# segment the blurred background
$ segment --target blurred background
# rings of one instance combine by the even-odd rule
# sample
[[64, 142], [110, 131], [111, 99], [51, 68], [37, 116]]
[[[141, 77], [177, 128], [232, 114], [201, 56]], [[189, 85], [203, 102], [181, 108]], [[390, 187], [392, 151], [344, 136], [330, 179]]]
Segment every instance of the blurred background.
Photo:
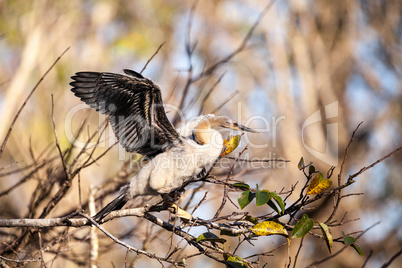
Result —
[[[401, 146], [402, 88], [400, 81], [402, 70], [402, 2], [397, 0], [351, 1], [312, 0], [276, 1], [263, 16], [243, 49], [209, 75], [192, 82], [186, 91], [189, 74], [195, 77], [239, 48], [268, 1], [223, 0], [187, 1], [170, 0], [134, 1], [98, 1], [0, 0], [0, 139], [1, 143], [17, 111], [30, 91], [58, 56], [69, 47], [67, 52], [45, 78], [24, 109], [14, 127], [0, 162], [0, 192], [5, 191], [27, 176], [29, 170], [20, 170], [38, 161], [59, 155], [54, 144], [51, 94], [54, 99], [54, 117], [61, 148], [65, 150], [70, 146], [72, 133], [76, 133], [85, 118], [84, 130], [77, 139], [83, 142], [106, 118], [87, 108], [70, 92], [70, 77], [77, 71], [104, 71], [121, 73], [123, 68], [140, 71], [162, 43], [164, 44], [142, 74], [160, 84], [170, 120], [175, 120], [177, 107], [181, 107], [181, 117], [174, 122], [178, 127], [200, 112], [226, 115], [262, 132], [245, 136], [237, 153], [249, 143], [249, 148], [243, 156], [252, 159], [283, 158], [292, 162], [261, 166], [237, 166], [235, 178], [271, 191], [289, 190], [293, 184], [303, 185], [306, 179], [296, 166], [302, 155], [306, 163], [311, 162], [324, 174], [335, 164], [334, 186], [345, 149], [354, 129], [363, 121], [350, 148], [344, 171], [345, 178]], [[402, 194], [402, 154], [398, 153], [361, 175], [344, 193], [365, 193], [344, 198], [335, 218], [341, 220], [347, 211], [345, 220], [354, 220], [333, 230], [333, 237], [341, 237], [341, 229], [348, 233], [365, 230], [376, 222], [381, 222], [358, 241], [365, 254], [362, 258], [351, 248], [325, 263], [329, 267], [361, 267], [372, 251], [367, 267], [379, 267], [402, 248]], [[40, 209], [51, 197], [40, 199], [34, 195], [36, 185], [46, 183], [53, 168], [61, 164], [55, 160], [32, 174], [22, 185], [0, 196], [0, 218], [35, 217], [28, 205], [35, 199]], [[165, 254], [170, 245], [169, 234], [148, 222], [128, 218], [106, 223], [105, 228], [134, 246], [161, 255]], [[62, 243], [50, 244], [43, 262], [54, 267], [81, 266], [88, 262], [87, 229], [70, 229]], [[87, 201], [90, 184], [99, 187], [117, 178], [130, 156], [116, 145], [101, 159], [80, 173], [81, 199]], [[210, 219], [220, 204], [223, 188], [205, 184], [196, 195], [190, 209], [209, 191], [207, 201], [195, 212], [195, 216]], [[329, 254], [323, 241], [310, 236], [304, 239], [297, 266], [303, 267]], [[101, 244], [99, 262], [120, 267], [124, 265], [126, 250], [100, 234]], [[237, 252], [242, 257], [274, 249], [284, 241], [273, 237], [261, 237], [253, 246], [244, 242]], [[79, 206], [78, 182], [76, 178], [67, 195], [48, 217], [62, 216]], [[261, 264], [268, 263], [271, 268], [285, 265], [286, 249], [282, 248], [272, 256], [260, 257]], [[316, 222], [325, 220], [331, 211], [333, 199], [328, 197], [311, 215]], [[100, 155], [115, 142], [112, 131], [108, 128], [95, 155]], [[158, 262], [130, 254], [128, 259], [140, 267], [159, 267]], [[191, 267], [220, 266], [205, 257], [197, 257], [189, 262]], [[2, 241], [11, 242], [16, 230], [1, 230]], [[262, 209], [251, 206], [244, 209], [256, 216], [266, 214]], [[241, 210], [227, 203], [222, 215]], [[190, 232], [196, 236], [207, 230], [195, 227]], [[195, 46], [191, 59], [186, 51], [187, 45]], [[185, 255], [195, 251], [181, 242]], [[389, 267], [402, 267], [401, 256]], [[290, 249], [291, 257], [296, 254], [298, 241]], [[49, 191], [54, 194], [59, 186], [55, 183]], [[214, 172], [223, 172], [228, 169], [221, 165]], [[237, 238], [233, 238], [231, 250], [237, 245]], [[148, 236], [153, 238], [149, 245], [144, 242]], [[236, 201], [239, 192], [230, 195]], [[296, 193], [288, 202], [298, 198]], [[343, 246], [335, 244], [335, 251]]]

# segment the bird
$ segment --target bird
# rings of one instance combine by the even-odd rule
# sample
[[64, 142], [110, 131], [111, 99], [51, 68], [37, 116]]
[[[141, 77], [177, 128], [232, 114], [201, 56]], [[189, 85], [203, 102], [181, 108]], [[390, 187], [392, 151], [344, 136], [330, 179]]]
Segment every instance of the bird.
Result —
[[117, 197], [97, 213], [93, 218], [96, 222], [100, 222], [112, 211], [119, 210], [130, 200], [139, 196], [150, 195], [154, 196], [167, 194], [180, 187], [186, 182], [194, 178], [201, 178], [203, 174], [211, 168], [219, 157], [224, 147], [223, 140], [220, 130], [227, 129], [256, 133], [257, 131], [240, 124], [226, 116], [217, 116], [210, 114], [199, 116], [181, 128], [176, 130], [167, 117], [163, 104], [161, 90], [157, 83], [137, 72], [129, 69], [123, 69], [125, 75], [107, 72], [78, 72], [72, 77], [71, 90], [82, 101], [99, 112], [107, 115], [117, 139], [127, 152], [134, 152], [144, 155], [149, 161], [131, 179], [129, 183], [121, 188]]

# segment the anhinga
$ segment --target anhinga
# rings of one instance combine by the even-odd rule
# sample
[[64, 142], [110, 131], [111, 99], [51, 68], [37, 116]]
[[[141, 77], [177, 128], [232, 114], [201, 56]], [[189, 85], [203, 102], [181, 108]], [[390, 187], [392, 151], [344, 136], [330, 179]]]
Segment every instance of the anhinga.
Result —
[[253, 132], [255, 131], [237, 123], [225, 116], [204, 115], [196, 118], [179, 131], [174, 128], [167, 118], [163, 105], [160, 88], [155, 82], [134, 71], [125, 69], [124, 72], [129, 76], [111, 73], [85, 72], [79, 72], [71, 78], [75, 81], [70, 83], [74, 94], [91, 107], [104, 114], [109, 115], [109, 120], [118, 140], [128, 152], [136, 152], [148, 157], [150, 161], [132, 178], [128, 185], [121, 188], [119, 196], [107, 205], [94, 216], [95, 220], [99, 222], [112, 211], [120, 209], [131, 199], [141, 195], [153, 195], [166, 194], [179, 187], [185, 182], [205, 171], [210, 169], [215, 161], [221, 154], [223, 147], [223, 139], [218, 130], [224, 128]]

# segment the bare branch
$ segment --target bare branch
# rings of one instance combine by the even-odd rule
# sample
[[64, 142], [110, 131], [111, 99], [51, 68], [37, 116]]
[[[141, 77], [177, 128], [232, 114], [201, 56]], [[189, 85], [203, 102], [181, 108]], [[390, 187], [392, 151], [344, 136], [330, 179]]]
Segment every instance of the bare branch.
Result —
[[160, 45], [159, 46], [155, 52], [148, 60], [141, 71], [140, 70], [141, 75], [151, 61], [158, 53], [163, 46], [166, 42], [164, 42]]
[[211, 113], [214, 114], [219, 111], [222, 107], [235, 97], [239, 92], [237, 89], [236, 91], [229, 96], [224, 102], [214, 109]]
[[[39, 260], [35, 259], [26, 259], [24, 260], [10, 259], [0, 255], [0, 259], [11, 262], [16, 263], [20, 263], [25, 264], [33, 262], [37, 262]], [[2, 266], [3, 264], [0, 261], [0, 263]]]
[[381, 268], [385, 268], [389, 267], [394, 260], [401, 255], [402, 255], [402, 249], [400, 249], [397, 253], [392, 256], [388, 261], [381, 266]]
[[274, 158], [276, 159], [245, 159], [241, 159], [237, 157], [224, 156], [223, 158], [225, 158], [238, 161], [239, 162], [246, 162], [255, 163], [259, 163], [264, 162], [262, 163], [273, 162], [290, 162], [290, 160], [280, 159]]
[[62, 165], [65, 178], [69, 178], [69, 174], [68, 174], [63, 154], [60, 147], [57, 133], [55, 120], [54, 117], [54, 106], [53, 93], [51, 96], [51, 114], [53, 127], [55, 139], [57, 149], [58, 149], [59, 154]]
[[271, 7], [275, 1], [276, 0], [272, 0], [267, 4], [263, 10], [259, 15], [257, 19], [246, 35], [243, 39], [240, 45], [231, 53], [205, 70], [204, 70], [197, 76], [192, 79], [192, 82], [195, 82], [200, 79], [211, 74], [222, 65], [228, 62], [235, 56], [245, 49], [245, 48], [256, 28], [258, 26], [262, 19]]
[[[87, 215], [83, 213], [80, 215], [87, 219], [88, 223], [90, 223], [95, 226], [100, 230], [107, 236], [112, 239], [115, 243], [119, 244], [124, 247], [128, 249], [127, 250], [135, 252], [139, 254], [142, 254], [152, 259], [158, 260], [159, 262], [163, 261], [173, 263], [167, 259], [162, 257], [158, 257], [157, 255], [138, 249], [137, 249], [118, 239], [107, 231], [97, 223], [97, 222]], [[176, 265], [183, 266], [178, 263], [174, 263]]]
[[[338, 176], [338, 187], [342, 184], [341, 179], [342, 181], [342, 175], [345, 162], [348, 156], [348, 152], [349, 148], [358, 129], [363, 122], [360, 122], [353, 132], [349, 142], [345, 150], [344, 158], [343, 159]], [[338, 190], [337, 194], [333, 197], [337, 200], [335, 200], [335, 204], [332, 212], [328, 218], [325, 222], [326, 223], [330, 222], [335, 215], [337, 210], [338, 209], [341, 198], [341, 189]]]
[[50, 67], [39, 80], [37, 83], [28, 95], [19, 109], [12, 122], [3, 142], [0, 149], [0, 159], [1, 159], [3, 152], [10, 135], [13, 128], [20, 114], [24, 108], [30, 98], [44, 79], [46, 76], [53, 68], [56, 64], [61, 58], [69, 49], [69, 47], [65, 50], [61, 53], [61, 54], [54, 62]]
[[[94, 268], [96, 268], [99, 254], [99, 241], [98, 236], [96, 232], [96, 227], [92, 226], [90, 228], [90, 266]], [[96, 191], [94, 186], [90, 184], [89, 199], [89, 212], [91, 216], [95, 215], [96, 214], [95, 203], [95, 195]]]
[[221, 81], [223, 77], [225, 74], [224, 72], [212, 86], [204, 97], [201, 103], [198, 114], [201, 115], [203, 112], [206, 101], [210, 95], [217, 86]]
[[[343, 248], [336, 252], [328, 256], [314, 262], [309, 265], [308, 266], [308, 267], [312, 267], [320, 264], [326, 262], [326, 261], [335, 257], [341, 253], [347, 248], [351, 246], [348, 245], [345, 245]], [[365, 230], [358, 236], [357, 235], [356, 240], [358, 239], [370, 230], [380, 223], [381, 222], [376, 222]]]
[[350, 181], [352, 182], [354, 178], [358, 176], [364, 172], [368, 170], [376, 165], [381, 162], [393, 155], [402, 149], [402, 147], [400, 147], [396, 149], [383, 157], [374, 162], [368, 166], [366, 167], [364, 167], [356, 173], [353, 174], [349, 176], [348, 181], [348, 182]]

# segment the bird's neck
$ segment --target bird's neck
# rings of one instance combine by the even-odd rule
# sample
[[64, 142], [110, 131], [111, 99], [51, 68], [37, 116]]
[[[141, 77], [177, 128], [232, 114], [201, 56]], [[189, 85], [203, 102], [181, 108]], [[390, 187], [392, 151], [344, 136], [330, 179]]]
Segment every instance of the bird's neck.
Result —
[[203, 120], [195, 127], [194, 131], [195, 141], [200, 144], [204, 145], [205, 144], [210, 144], [213, 134], [217, 132], [213, 128], [215, 122], [215, 118], [209, 118], [205, 120]]

